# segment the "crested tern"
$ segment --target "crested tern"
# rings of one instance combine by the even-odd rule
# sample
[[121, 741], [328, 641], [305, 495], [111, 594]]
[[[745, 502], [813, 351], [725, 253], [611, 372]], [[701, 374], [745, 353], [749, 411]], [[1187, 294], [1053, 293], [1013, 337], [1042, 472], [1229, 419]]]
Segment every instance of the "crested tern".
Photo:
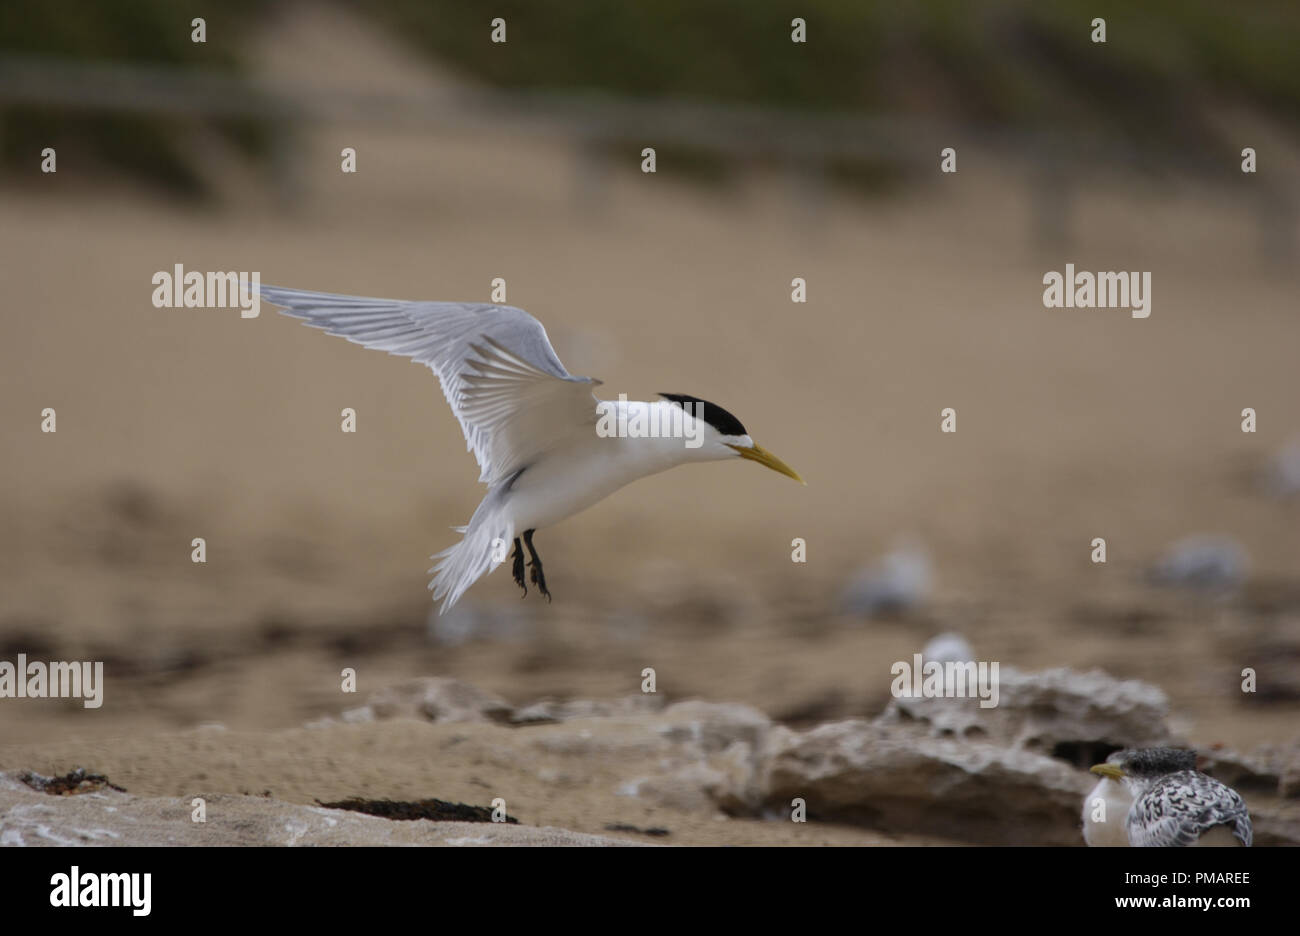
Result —
[[[1167, 747], [1119, 751], [1090, 770], [1103, 779], [1084, 801], [1084, 837], [1088, 845], [1128, 845], [1137, 847], [1202, 846], [1252, 846], [1253, 827], [1245, 803], [1235, 790], [1195, 769], [1196, 753]], [[1091, 822], [1091, 804], [1098, 796], [1106, 801], [1107, 819], [1105, 823]]]
[[[258, 284], [259, 296], [309, 325], [363, 346], [410, 358], [432, 369], [475, 457], [488, 491], [466, 526], [453, 528], [464, 535], [458, 543], [435, 555], [429, 587], [445, 614], [475, 581], [505, 561], [505, 547], [513, 541], [512, 576], [526, 594], [523, 547], [528, 549], [530, 581], [550, 601], [543, 567], [533, 542], [534, 532], [586, 509], [628, 483], [686, 463], [740, 459], [753, 461], [805, 484], [797, 472], [752, 440], [742, 423], [723, 408], [689, 395], [660, 393], [660, 401], [602, 401], [591, 390], [603, 381], [570, 375], [558, 358], [540, 321], [519, 308], [490, 304], [401, 301], [297, 290]], [[598, 432], [603, 422], [620, 426], [674, 426], [679, 433]]]

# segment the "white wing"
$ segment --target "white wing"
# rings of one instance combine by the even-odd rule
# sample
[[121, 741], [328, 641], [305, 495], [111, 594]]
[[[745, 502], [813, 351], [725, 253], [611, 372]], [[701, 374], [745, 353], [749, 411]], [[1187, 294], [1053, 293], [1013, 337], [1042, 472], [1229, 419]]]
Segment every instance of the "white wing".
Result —
[[479, 480], [491, 485], [510, 477], [555, 443], [596, 420], [595, 398], [590, 389], [602, 381], [570, 375], [557, 357], [540, 322], [519, 308], [486, 304], [396, 301], [260, 286], [261, 297], [308, 324], [367, 347], [409, 357], [430, 367], [439, 379], [446, 398], [482, 471]]

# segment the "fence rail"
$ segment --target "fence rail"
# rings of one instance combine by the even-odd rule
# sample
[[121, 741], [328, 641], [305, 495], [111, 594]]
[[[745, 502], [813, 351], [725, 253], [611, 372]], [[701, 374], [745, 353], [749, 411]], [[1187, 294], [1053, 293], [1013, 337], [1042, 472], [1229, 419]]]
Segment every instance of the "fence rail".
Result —
[[[99, 112], [256, 119], [289, 129], [303, 123], [378, 126], [396, 129], [533, 134], [572, 140], [580, 164], [589, 169], [602, 159], [601, 145], [634, 142], [661, 147], [682, 146], [730, 160], [774, 160], [822, 182], [831, 165], [865, 160], [920, 172], [936, 172], [942, 148], [974, 145], [1000, 153], [1010, 165], [1022, 165], [1032, 204], [1030, 237], [1037, 243], [1059, 244], [1068, 241], [1071, 188], [1089, 171], [1132, 170], [1190, 175], [1224, 183], [1237, 166], [1203, 154], [1174, 150], [1150, 151], [1084, 136], [965, 126], [892, 116], [800, 112], [755, 107], [632, 99], [604, 95], [458, 88], [419, 94], [381, 93], [313, 88], [207, 71], [122, 63], [97, 63], [0, 54], [0, 103]], [[1290, 262], [1295, 256], [1297, 217], [1294, 178], [1281, 183], [1260, 183], [1249, 208], [1256, 214], [1261, 256], [1272, 262]], [[286, 195], [294, 188], [281, 169], [279, 183]]]

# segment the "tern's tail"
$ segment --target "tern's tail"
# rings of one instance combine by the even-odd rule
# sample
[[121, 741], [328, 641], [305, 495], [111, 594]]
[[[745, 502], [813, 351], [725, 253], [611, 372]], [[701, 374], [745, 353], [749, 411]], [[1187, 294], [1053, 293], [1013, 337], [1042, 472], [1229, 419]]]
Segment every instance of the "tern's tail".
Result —
[[513, 525], [503, 510], [503, 495], [509, 487], [508, 483], [491, 491], [476, 510], [467, 526], [455, 528], [464, 535], [460, 542], [432, 557], [436, 563], [429, 571], [434, 576], [428, 587], [432, 590], [434, 600], [443, 600], [439, 613], [446, 613], [473, 583], [505, 561], [515, 534]]

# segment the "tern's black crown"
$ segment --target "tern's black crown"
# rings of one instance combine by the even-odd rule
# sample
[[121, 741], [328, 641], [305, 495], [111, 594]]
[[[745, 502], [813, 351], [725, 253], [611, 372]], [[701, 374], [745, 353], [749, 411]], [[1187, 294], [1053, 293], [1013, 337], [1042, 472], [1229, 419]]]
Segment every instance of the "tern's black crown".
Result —
[[741, 422], [733, 415], [721, 407], [693, 396], [681, 394], [659, 393], [661, 397], [686, 409], [685, 404], [695, 404], [687, 411], [698, 418], [701, 418], [722, 435], [735, 436], [749, 435]]
[[1193, 770], [1196, 766], [1196, 753], [1192, 751], [1163, 747], [1128, 751], [1121, 755], [1121, 763], [1125, 771], [1136, 776], [1155, 776], [1187, 770]]

